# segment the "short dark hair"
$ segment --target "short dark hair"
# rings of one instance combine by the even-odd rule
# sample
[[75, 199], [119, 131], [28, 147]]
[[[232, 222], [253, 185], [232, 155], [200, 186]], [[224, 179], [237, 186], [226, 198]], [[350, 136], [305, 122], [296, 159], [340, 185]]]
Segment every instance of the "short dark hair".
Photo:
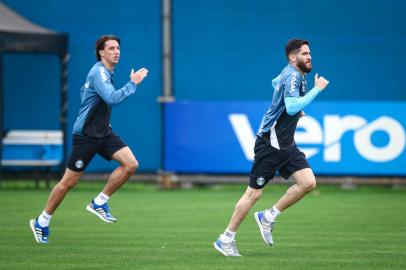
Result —
[[114, 35], [102, 35], [96, 42], [96, 47], [95, 45], [96, 51], [96, 57], [99, 62], [101, 59], [101, 55], [100, 57], [99, 51], [104, 49], [105, 47], [105, 43], [109, 40], [113, 40], [117, 41], [120, 46], [120, 38]]
[[285, 53], [288, 60], [289, 60], [289, 54], [294, 53], [295, 53], [304, 45], [309, 45], [309, 41], [301, 39], [293, 38], [295, 39], [290, 39], [287, 44], [285, 48]]

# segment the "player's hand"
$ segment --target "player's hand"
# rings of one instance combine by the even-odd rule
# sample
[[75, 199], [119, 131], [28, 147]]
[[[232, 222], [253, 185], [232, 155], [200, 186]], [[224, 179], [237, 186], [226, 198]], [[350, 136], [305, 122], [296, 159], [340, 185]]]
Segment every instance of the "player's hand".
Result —
[[324, 90], [327, 86], [329, 83], [329, 81], [323, 77], [318, 77], [318, 75], [316, 72], [314, 80], [314, 84], [322, 90]]
[[131, 81], [138, 85], [138, 84], [142, 82], [145, 77], [147, 76], [148, 72], [148, 70], [147, 69], [143, 67], [135, 72], [134, 73], [134, 69], [131, 69], [131, 72], [130, 77]]

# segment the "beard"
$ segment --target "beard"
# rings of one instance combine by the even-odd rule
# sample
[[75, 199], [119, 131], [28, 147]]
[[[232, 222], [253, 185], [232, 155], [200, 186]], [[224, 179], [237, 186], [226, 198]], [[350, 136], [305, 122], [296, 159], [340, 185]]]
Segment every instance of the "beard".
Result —
[[310, 73], [312, 69], [312, 65], [311, 62], [308, 62], [310, 65], [307, 66], [305, 62], [300, 61], [300, 62], [297, 63], [297, 67], [301, 70], [306, 73]]

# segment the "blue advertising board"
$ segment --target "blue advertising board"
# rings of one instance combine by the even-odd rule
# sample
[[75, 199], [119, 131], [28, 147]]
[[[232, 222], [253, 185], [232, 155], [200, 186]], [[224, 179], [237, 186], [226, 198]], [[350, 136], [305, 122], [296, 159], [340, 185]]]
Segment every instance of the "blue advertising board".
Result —
[[[402, 102], [315, 102], [305, 109], [306, 115], [299, 120], [298, 127], [295, 134], [295, 140], [298, 146], [306, 155], [315, 173], [326, 175], [406, 175], [406, 116], [406, 103]], [[253, 148], [256, 134], [263, 116], [271, 102], [190, 102], [186, 101], [165, 104], [164, 157], [164, 170], [180, 173], [249, 173], [253, 158]]]

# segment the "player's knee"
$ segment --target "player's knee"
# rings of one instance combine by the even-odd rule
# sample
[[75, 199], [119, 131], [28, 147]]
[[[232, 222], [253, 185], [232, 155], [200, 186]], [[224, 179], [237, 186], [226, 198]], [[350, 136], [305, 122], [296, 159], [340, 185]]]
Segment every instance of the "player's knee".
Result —
[[302, 186], [303, 186], [303, 188], [305, 192], [309, 192], [316, 188], [316, 180], [313, 176], [313, 178], [310, 178], [305, 181]]
[[75, 186], [77, 184], [78, 180], [79, 179], [73, 178], [66, 178], [62, 180], [59, 184], [59, 185], [61, 189], [65, 189], [69, 190]]
[[134, 174], [137, 169], [139, 165], [138, 161], [135, 159], [127, 161], [124, 165], [124, 167], [127, 173], [131, 175]]
[[262, 189], [250, 189], [248, 193], [249, 198], [253, 201], [256, 202], [262, 195]]

